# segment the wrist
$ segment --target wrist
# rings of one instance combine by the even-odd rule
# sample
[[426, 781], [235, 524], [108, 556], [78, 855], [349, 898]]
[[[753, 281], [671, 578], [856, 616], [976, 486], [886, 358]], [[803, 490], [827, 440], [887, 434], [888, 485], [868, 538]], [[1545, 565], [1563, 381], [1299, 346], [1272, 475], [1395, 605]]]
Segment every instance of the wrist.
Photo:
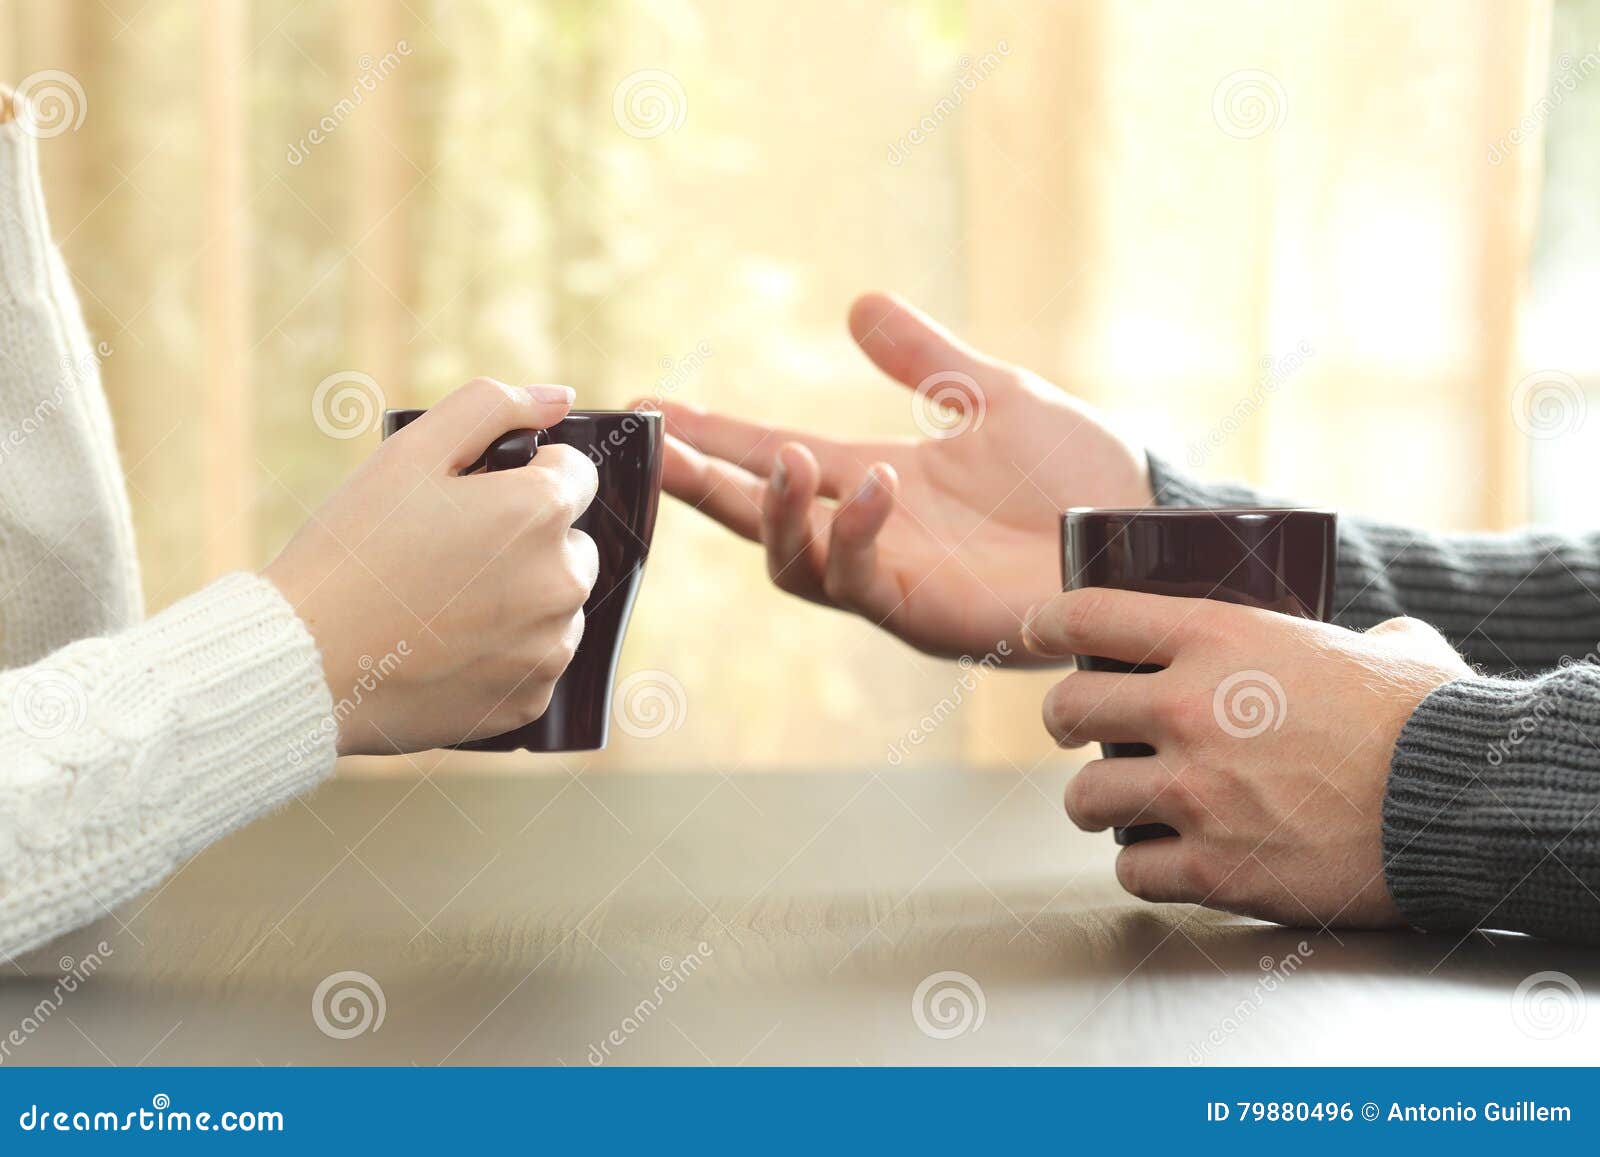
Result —
[[292, 610], [312, 639], [315, 646], [323, 680], [335, 709], [333, 718], [338, 726], [336, 741], [338, 755], [350, 754], [347, 722], [340, 719], [337, 707], [349, 681], [340, 675], [342, 647], [336, 626], [328, 616], [317, 613], [310, 597], [320, 584], [310, 581], [281, 555], [260, 571], [260, 577], [273, 586]]

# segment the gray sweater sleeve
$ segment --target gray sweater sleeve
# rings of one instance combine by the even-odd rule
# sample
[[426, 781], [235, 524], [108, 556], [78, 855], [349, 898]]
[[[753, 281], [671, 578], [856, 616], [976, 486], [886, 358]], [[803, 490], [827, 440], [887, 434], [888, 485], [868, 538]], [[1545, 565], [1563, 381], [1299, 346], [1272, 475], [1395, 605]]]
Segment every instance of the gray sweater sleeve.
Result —
[[[1430, 694], [1407, 721], [1393, 752], [1383, 812], [1384, 867], [1390, 892], [1407, 920], [1425, 929], [1497, 928], [1600, 943], [1600, 617], [1600, 535], [1569, 537], [1536, 531], [1505, 535], [1428, 533], [1341, 515], [1335, 622], [1359, 630], [1400, 614], [1428, 621], [1485, 674], [1453, 681]], [[1198, 482], [1152, 456], [1150, 464], [1158, 504], [1177, 506], [1276, 504], [1247, 486]]]

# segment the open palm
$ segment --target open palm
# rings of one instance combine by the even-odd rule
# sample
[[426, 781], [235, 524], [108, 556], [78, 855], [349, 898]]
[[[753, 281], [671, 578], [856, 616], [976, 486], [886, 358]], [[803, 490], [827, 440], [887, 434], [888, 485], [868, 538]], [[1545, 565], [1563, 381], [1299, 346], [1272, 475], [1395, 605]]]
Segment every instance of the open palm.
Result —
[[912, 414], [924, 437], [890, 441], [843, 441], [754, 423], [675, 404], [663, 405], [670, 433], [664, 483], [669, 491], [743, 536], [765, 545], [772, 581], [787, 592], [859, 614], [925, 652], [982, 655], [1004, 640], [1021, 659], [1020, 625], [1029, 608], [1060, 589], [1059, 515], [1068, 505], [1145, 505], [1151, 493], [1142, 454], [1112, 432], [1092, 409], [1026, 371], [971, 350], [907, 303], [876, 293], [857, 300], [849, 318], [852, 334], [865, 353], [890, 377], [913, 389]]

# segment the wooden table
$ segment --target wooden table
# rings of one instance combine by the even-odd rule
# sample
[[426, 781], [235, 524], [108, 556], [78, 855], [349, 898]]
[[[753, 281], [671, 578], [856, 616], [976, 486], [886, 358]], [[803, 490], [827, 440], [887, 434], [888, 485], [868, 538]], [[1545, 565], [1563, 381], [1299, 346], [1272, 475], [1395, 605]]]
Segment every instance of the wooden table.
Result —
[[[616, 774], [340, 780], [198, 856], [161, 890], [25, 959], [0, 984], [0, 1038], [13, 1025], [31, 1026], [4, 1064], [499, 1064], [1440, 1063], [1591, 1063], [1600, 1052], [1600, 1008], [1586, 1018], [1566, 982], [1600, 995], [1595, 952], [1514, 937], [1310, 933], [1131, 900], [1115, 886], [1110, 838], [1076, 834], [1059, 811], [1062, 772], [1034, 774]], [[62, 966], [80, 969], [102, 940], [108, 950], [97, 970], [40, 1019]], [[1524, 979], [1547, 970], [1566, 976], [1542, 985], [1544, 1001], [1515, 998]], [[336, 994], [354, 985], [367, 991], [374, 1023], [362, 1029], [359, 1003]]]

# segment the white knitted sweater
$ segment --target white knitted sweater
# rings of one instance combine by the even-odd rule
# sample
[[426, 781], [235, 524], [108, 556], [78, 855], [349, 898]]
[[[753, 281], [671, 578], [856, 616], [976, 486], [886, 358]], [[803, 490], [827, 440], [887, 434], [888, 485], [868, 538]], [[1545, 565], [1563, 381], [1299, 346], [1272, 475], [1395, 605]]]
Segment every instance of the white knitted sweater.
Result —
[[0, 961], [100, 916], [162, 879], [197, 850], [325, 778], [335, 759], [331, 700], [313, 638], [277, 590], [258, 575], [232, 573], [144, 622], [129, 507], [95, 356], [64, 265], [51, 239], [41, 194], [35, 141], [14, 122], [0, 125]]

